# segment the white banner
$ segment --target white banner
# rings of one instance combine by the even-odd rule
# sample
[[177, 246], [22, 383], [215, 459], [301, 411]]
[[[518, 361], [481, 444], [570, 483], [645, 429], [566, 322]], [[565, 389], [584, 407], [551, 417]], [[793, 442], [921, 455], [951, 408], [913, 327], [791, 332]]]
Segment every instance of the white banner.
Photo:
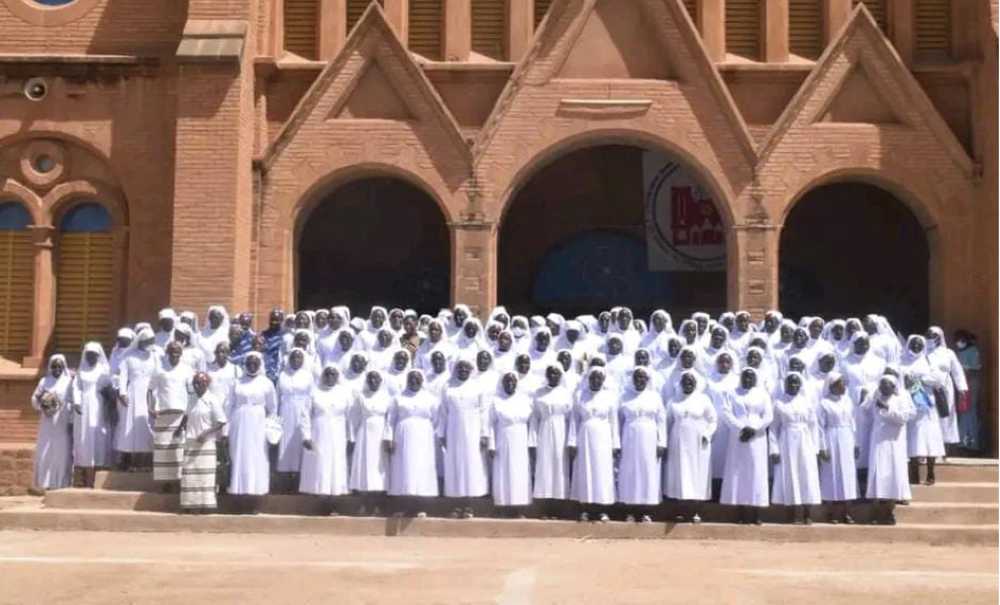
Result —
[[653, 271], [720, 271], [726, 269], [726, 235], [725, 228], [708, 189], [700, 184], [693, 172], [677, 162], [668, 154], [657, 151], [648, 151], [643, 153], [643, 170], [647, 241], [649, 269]]

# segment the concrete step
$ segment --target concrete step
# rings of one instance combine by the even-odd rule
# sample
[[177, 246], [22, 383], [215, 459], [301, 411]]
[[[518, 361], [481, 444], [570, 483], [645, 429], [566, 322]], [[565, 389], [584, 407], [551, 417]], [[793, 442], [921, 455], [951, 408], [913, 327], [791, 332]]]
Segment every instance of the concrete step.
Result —
[[915, 501], [906, 506], [897, 506], [895, 510], [898, 522], [903, 525], [942, 524], [967, 525], [988, 525], [1000, 524], [1000, 505], [988, 503], [971, 503], [925, 502]]
[[998, 490], [1000, 490], [1000, 483], [989, 483], [943, 482], [939, 481], [935, 486], [917, 485], [912, 485], [913, 499], [918, 502], [936, 503], [940, 502], [963, 503], [998, 503]]
[[112, 490], [133, 491], [156, 492], [156, 487], [151, 472], [131, 472], [100, 470], [95, 473], [94, 486], [95, 489]]
[[604, 524], [563, 521], [477, 519], [470, 520], [394, 518], [325, 517], [265, 514], [250, 516], [220, 515], [193, 516], [117, 510], [53, 510], [31, 505], [0, 510], [0, 530], [159, 532], [244, 533], [335, 535], [509, 538], [636, 539], [761, 540], [780, 542], [845, 542], [920, 543], [936, 545], [997, 546], [998, 525], [935, 525], [891, 526], [814, 524], [810, 526], [766, 524], [761, 527], [708, 523], [698, 525], [665, 523], [638, 524], [615, 521]]
[[[953, 458], [948, 458], [947, 460], [938, 462], [935, 467], [935, 476], [938, 481], [947, 482], [982, 483], [1000, 483], [1000, 463], [995, 459]], [[926, 476], [925, 465], [921, 465], [921, 478]]]

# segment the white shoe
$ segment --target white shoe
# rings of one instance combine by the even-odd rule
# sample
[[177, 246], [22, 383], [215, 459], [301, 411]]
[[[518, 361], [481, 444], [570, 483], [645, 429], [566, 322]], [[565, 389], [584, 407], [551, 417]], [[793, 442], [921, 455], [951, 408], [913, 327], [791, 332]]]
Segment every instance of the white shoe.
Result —
[[610, 521], [609, 515], [601, 513], [599, 520], [602, 523], [606, 523]]
[[589, 515], [585, 512], [581, 514], [580, 518], [580, 522], [588, 522], [589, 520]]
[[421, 511], [417, 513], [416, 518], [420, 519], [424, 519], [428, 516], [427, 515], [425, 512]]
[[640, 522], [645, 524], [648, 523], [652, 523], [652, 518], [648, 515], [643, 515], [641, 518]]

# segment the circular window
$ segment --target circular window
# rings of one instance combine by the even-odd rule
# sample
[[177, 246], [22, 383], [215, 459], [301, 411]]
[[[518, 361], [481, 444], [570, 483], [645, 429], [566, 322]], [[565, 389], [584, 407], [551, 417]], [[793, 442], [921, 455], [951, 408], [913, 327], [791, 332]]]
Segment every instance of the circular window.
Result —
[[77, 0], [31, 0], [35, 3], [45, 6], [62, 6], [70, 4]]
[[51, 156], [43, 153], [44, 154], [38, 154], [33, 160], [32, 164], [36, 171], [43, 174], [51, 172], [55, 166], [55, 162]]
[[34, 185], [46, 187], [54, 184], [62, 178], [67, 168], [68, 157], [61, 143], [55, 140], [47, 139], [34, 140], [26, 145], [21, 154], [20, 164], [22, 172], [27, 180]]
[[42, 26], [58, 26], [73, 22], [79, 19], [98, 5], [103, 0], [0, 0], [0, 4], [4, 5], [13, 15], [26, 22]]

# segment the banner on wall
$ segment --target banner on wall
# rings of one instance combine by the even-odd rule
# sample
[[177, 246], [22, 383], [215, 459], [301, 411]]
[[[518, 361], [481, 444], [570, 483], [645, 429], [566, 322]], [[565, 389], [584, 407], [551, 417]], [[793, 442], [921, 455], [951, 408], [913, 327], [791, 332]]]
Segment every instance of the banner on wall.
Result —
[[726, 234], [724, 225], [708, 189], [699, 183], [694, 173], [665, 152], [647, 151], [643, 155], [644, 196], [649, 270], [654, 271], [723, 271], [726, 266]]

